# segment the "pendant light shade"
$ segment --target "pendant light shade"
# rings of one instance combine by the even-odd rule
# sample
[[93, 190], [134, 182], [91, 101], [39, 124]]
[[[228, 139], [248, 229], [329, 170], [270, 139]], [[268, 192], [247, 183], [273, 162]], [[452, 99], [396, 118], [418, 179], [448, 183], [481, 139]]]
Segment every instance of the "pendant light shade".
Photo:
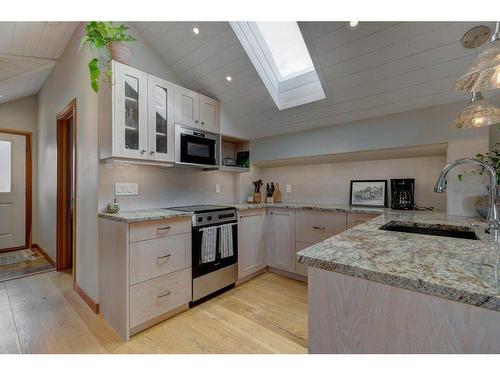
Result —
[[457, 118], [452, 125], [451, 128], [462, 129], [475, 128], [479, 128], [497, 124], [500, 124], [500, 109], [486, 102], [481, 92], [473, 92], [470, 103]]
[[473, 63], [467, 71], [454, 85], [454, 89], [460, 91], [473, 91], [473, 92], [500, 88], [500, 32], [499, 28], [500, 22], [497, 22], [495, 32], [491, 38], [491, 42], [483, 52], [479, 54]]

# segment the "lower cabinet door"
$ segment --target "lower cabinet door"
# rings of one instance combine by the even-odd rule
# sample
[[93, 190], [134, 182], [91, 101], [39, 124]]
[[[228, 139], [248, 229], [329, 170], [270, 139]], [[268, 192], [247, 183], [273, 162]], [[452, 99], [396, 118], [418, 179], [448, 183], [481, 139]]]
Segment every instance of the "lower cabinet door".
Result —
[[253, 210], [245, 211], [239, 213], [238, 232], [238, 279], [241, 279], [266, 267], [266, 240], [265, 231], [266, 209]]
[[291, 209], [272, 209], [269, 213], [269, 242], [268, 247], [269, 251], [268, 266], [290, 272], [295, 272], [295, 210]]
[[134, 285], [130, 287], [130, 328], [133, 328], [152, 319], [177, 308], [191, 301], [191, 268], [187, 268], [166, 275]]

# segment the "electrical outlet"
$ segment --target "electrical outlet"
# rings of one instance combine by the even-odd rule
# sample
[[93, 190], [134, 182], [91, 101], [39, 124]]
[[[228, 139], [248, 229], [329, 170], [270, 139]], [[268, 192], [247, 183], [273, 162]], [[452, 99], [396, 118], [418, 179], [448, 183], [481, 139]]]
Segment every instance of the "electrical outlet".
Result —
[[115, 195], [118, 196], [133, 196], [138, 195], [138, 184], [136, 183], [115, 183]]
[[220, 184], [216, 184], [215, 187], [215, 191], [217, 194], [220, 193]]
[[287, 193], [291, 193], [292, 189], [292, 188], [291, 184], [286, 184], [286, 191]]

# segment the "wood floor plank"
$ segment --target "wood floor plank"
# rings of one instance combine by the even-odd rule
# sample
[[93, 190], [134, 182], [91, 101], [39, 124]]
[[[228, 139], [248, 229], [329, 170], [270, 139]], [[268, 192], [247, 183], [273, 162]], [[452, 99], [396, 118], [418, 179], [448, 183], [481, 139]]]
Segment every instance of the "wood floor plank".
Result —
[[307, 287], [305, 283], [269, 273], [264, 274], [132, 337], [128, 342], [124, 342], [100, 315], [95, 315], [74, 290], [71, 273], [50, 272], [7, 282], [0, 290], [0, 309], [4, 306], [0, 321], [0, 328], [6, 327], [10, 334], [0, 344], [0, 352], [49, 353], [307, 353]]

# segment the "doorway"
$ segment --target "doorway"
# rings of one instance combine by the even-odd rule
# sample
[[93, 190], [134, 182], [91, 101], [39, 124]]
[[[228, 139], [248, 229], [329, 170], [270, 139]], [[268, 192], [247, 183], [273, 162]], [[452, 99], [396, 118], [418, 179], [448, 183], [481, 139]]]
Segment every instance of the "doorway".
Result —
[[30, 132], [8, 129], [0, 129], [0, 253], [8, 252], [31, 248], [32, 186], [32, 160], [31, 150], [32, 136]]
[[76, 99], [73, 99], [57, 116], [57, 222], [56, 267], [56, 271], [68, 271], [72, 270], [74, 281], [76, 277], [76, 187], [76, 152], [77, 144], [76, 140], [77, 128], [77, 114]]

